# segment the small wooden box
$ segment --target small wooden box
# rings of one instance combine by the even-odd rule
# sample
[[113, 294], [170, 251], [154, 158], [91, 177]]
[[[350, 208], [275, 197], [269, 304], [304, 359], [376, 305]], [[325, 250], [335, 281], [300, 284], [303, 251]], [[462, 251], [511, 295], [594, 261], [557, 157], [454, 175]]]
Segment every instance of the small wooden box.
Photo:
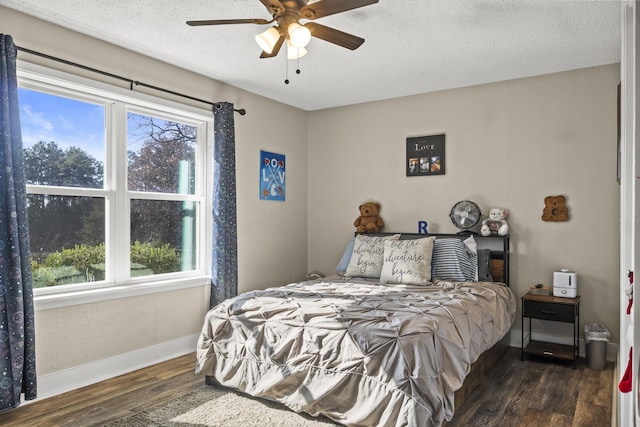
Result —
[[547, 285], [543, 285], [542, 287], [536, 287], [536, 285], [534, 285], [530, 287], [530, 293], [533, 295], [551, 295], [552, 291], [551, 287]]

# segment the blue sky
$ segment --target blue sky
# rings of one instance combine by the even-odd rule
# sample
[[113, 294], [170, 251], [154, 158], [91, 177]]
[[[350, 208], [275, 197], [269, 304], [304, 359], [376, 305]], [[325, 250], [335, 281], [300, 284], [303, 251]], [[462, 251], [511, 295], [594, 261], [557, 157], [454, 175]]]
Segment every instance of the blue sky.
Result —
[[100, 161], [104, 163], [105, 126], [105, 110], [103, 106], [98, 105], [31, 90], [19, 88], [19, 94], [20, 114], [23, 144], [25, 148], [32, 146], [40, 141], [53, 141], [63, 150], [73, 146], [82, 149]]
[[[48, 142], [53, 141], [63, 150], [73, 147], [80, 148], [104, 164], [105, 156], [105, 107], [100, 105], [18, 87], [21, 126], [24, 149], [30, 147], [41, 141]], [[145, 116], [129, 112], [127, 120], [128, 134], [128, 150], [138, 151], [144, 141], [148, 139], [147, 129], [140, 129], [138, 125]], [[167, 122], [154, 116], [154, 124], [163, 128]]]

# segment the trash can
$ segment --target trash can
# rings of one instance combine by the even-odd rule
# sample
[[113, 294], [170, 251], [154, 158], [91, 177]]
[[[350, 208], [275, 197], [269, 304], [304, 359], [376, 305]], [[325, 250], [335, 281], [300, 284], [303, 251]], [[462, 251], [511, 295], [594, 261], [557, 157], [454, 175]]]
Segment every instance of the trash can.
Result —
[[605, 369], [607, 344], [609, 340], [610, 334], [609, 330], [603, 325], [595, 323], [589, 323], [584, 326], [585, 342], [586, 359], [588, 367], [593, 370], [600, 370]]

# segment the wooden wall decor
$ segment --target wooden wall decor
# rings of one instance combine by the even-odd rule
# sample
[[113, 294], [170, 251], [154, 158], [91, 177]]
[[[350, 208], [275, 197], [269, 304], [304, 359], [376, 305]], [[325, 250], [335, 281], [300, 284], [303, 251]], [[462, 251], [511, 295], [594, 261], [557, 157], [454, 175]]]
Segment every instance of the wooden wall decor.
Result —
[[566, 201], [564, 196], [560, 195], [558, 196], [547, 196], [544, 201], [545, 205], [543, 210], [542, 221], [549, 221], [554, 222], [569, 221], [569, 214], [568, 209], [565, 203]]

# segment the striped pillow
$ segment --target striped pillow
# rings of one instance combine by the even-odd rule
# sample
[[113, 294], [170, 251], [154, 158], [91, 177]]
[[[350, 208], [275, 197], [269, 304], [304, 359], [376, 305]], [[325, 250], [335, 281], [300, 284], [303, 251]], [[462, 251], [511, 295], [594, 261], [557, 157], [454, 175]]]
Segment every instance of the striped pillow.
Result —
[[477, 259], [477, 254], [468, 247], [462, 240], [454, 238], [444, 238], [442, 239], [437, 239], [434, 243], [432, 259], [431, 272], [432, 279], [436, 279], [456, 281], [460, 282], [465, 281], [476, 281], [478, 264]]

